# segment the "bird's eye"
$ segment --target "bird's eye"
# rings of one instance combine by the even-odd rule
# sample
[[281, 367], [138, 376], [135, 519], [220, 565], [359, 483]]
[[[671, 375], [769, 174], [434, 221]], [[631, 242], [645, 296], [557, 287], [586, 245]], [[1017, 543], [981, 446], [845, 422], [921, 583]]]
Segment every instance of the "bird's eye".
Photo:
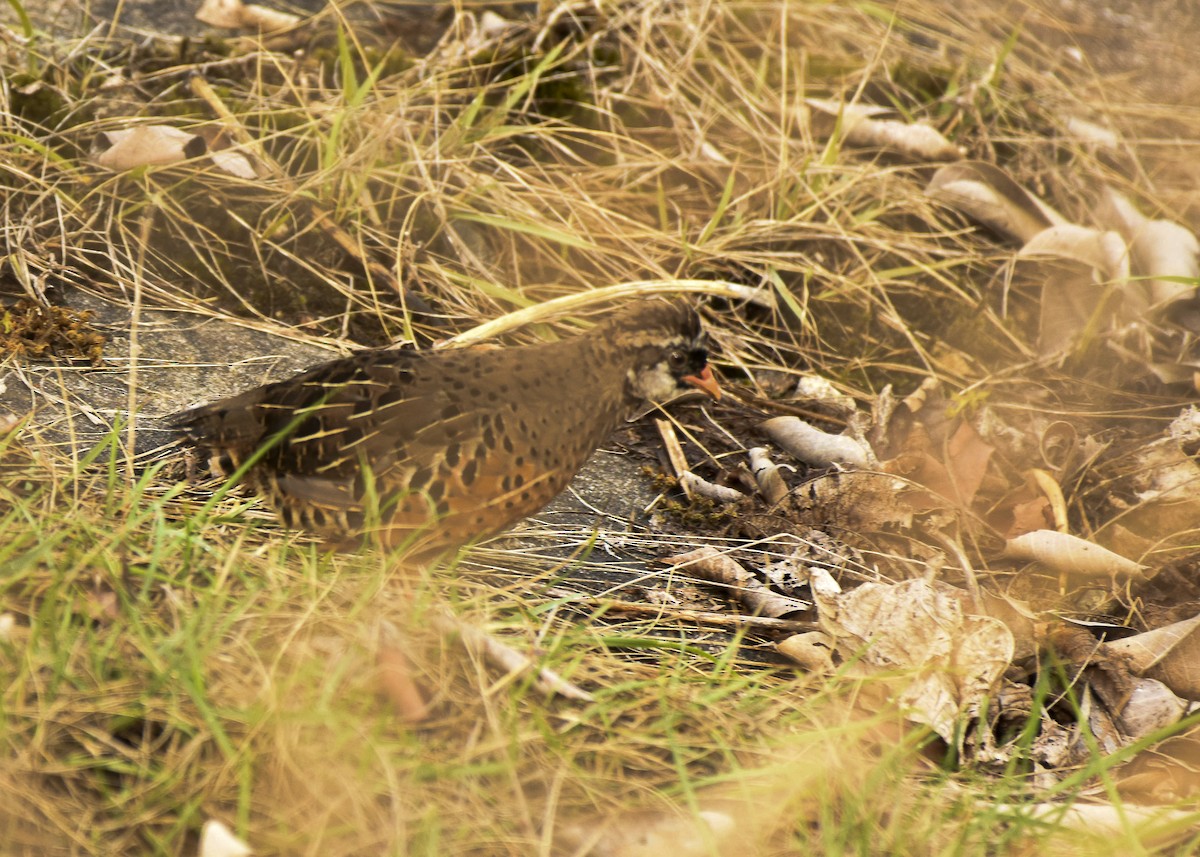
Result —
[[682, 350], [672, 350], [668, 355], [668, 365], [673, 370], [680, 370], [684, 368], [686, 364], [687, 356]]

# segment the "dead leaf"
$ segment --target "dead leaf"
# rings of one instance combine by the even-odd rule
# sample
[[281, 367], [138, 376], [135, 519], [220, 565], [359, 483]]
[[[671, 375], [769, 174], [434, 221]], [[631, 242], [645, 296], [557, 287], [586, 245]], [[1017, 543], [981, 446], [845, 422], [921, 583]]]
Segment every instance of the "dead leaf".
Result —
[[[1194, 544], [1194, 532], [1200, 516], [1200, 464], [1192, 453], [1200, 447], [1200, 410], [1190, 405], [1171, 423], [1165, 436], [1140, 446], [1129, 461], [1127, 482], [1139, 501], [1123, 513], [1120, 519], [1121, 537], [1127, 544], [1142, 544], [1160, 552], [1171, 548], [1188, 549]], [[1108, 545], [1115, 547], [1116, 525], [1105, 528]]]
[[960, 590], [918, 579], [891, 584], [865, 583], [848, 592], [835, 593], [819, 579], [829, 576], [822, 568], [812, 570], [814, 596], [822, 627], [835, 639], [837, 652], [846, 660], [860, 657], [862, 662], [888, 671], [901, 670], [911, 673], [899, 701], [910, 710], [909, 719], [928, 725], [949, 744], [957, 741], [959, 717], [975, 714], [981, 702], [996, 691], [1014, 653], [1013, 635], [1002, 622], [987, 616], [964, 615], [962, 606], [968, 595]]
[[877, 531], [893, 528], [903, 530], [912, 527], [915, 509], [905, 491], [911, 487], [909, 483], [888, 474], [871, 471], [832, 471], [797, 488], [788, 496], [798, 521], [813, 526], [825, 526], [831, 522], [854, 532]]
[[882, 472], [904, 477], [912, 484], [904, 486], [903, 499], [913, 510], [922, 512], [937, 508], [946, 508], [953, 505], [951, 498], [954, 494], [951, 476], [945, 465], [927, 452], [907, 452], [880, 464]]
[[1185, 433], [1189, 430], [1181, 424], [1185, 422], [1200, 426], [1200, 412], [1192, 405], [1173, 422], [1167, 436], [1147, 444], [1136, 453], [1130, 468], [1132, 485], [1140, 501], [1195, 501], [1200, 487], [1200, 465], [1189, 451], [1199, 448], [1200, 440]]
[[1200, 390], [1200, 384], [1197, 380], [1200, 376], [1200, 361], [1181, 360], [1177, 362], [1151, 362], [1145, 363], [1146, 369], [1150, 372], [1163, 384], [1188, 384], [1195, 390]]
[[397, 630], [385, 625], [381, 631], [376, 657], [380, 687], [405, 723], [417, 723], [427, 719], [429, 712], [429, 706], [414, 677], [411, 663], [401, 647], [401, 638]]
[[98, 164], [115, 171], [125, 171], [144, 166], [155, 166], [173, 164], [203, 155], [207, 150], [207, 144], [201, 136], [166, 125], [140, 125], [129, 129], [109, 131], [99, 133], [93, 144], [93, 160]]
[[1156, 745], [1151, 752], [1141, 752], [1116, 770], [1119, 794], [1140, 804], [1171, 804], [1194, 799], [1200, 794], [1200, 736], [1194, 728], [1189, 733], [1170, 738]]
[[735, 503], [745, 499], [746, 495], [734, 488], [709, 482], [689, 471], [685, 471], [678, 475], [680, 485], [688, 496], [700, 496], [721, 503]]
[[1136, 282], [1132, 285], [1145, 293], [1145, 309], [1158, 309], [1177, 301], [1192, 299], [1196, 294], [1195, 284], [1166, 278], [1195, 279], [1200, 276], [1200, 244], [1192, 231], [1178, 224], [1164, 220], [1151, 220], [1142, 215], [1127, 198], [1110, 187], [1106, 187], [1094, 214], [1100, 224], [1119, 233], [1131, 249], [1131, 274], [1138, 278], [1150, 278]]
[[1060, 224], [1044, 230], [1033, 237], [1018, 252], [1013, 273], [1024, 282], [1041, 289], [1038, 345], [1040, 353], [1046, 355], [1068, 351], [1085, 332], [1107, 330], [1118, 316], [1120, 300], [1129, 284], [1129, 254], [1123, 239], [1115, 232], [1097, 230], [1072, 224]]
[[1182, 697], [1192, 699], [1200, 698], [1200, 615], [1123, 639], [1102, 643], [1103, 651], [1124, 657], [1137, 674], [1160, 681], [1174, 693]]
[[[171, 126], [159, 125], [140, 125], [131, 128], [103, 132], [97, 135], [92, 148], [92, 158], [95, 163], [115, 171], [125, 171], [146, 166], [166, 166], [197, 158], [208, 152], [211, 162], [223, 172], [245, 179], [257, 179], [257, 172], [250, 160], [244, 153], [232, 148], [213, 150], [203, 134], [187, 132]], [[217, 145], [228, 145], [217, 139]]]
[[[1066, 532], [1069, 522], [1065, 497], [1058, 481], [1052, 474], [1040, 468], [1031, 468], [1028, 472], [1028, 480], [1040, 490], [1050, 509], [1054, 529], [1060, 532]], [[1044, 433], [1042, 440], [1043, 455], [1045, 455], [1047, 435]]]
[[[1174, 840], [1190, 833], [1195, 819], [1193, 811], [1151, 806], [1076, 803], [1068, 805], [1045, 802], [1036, 804], [1019, 806], [1014, 805], [990, 804], [987, 811], [1006, 811], [1022, 817], [1043, 820], [1074, 837], [1082, 835], [1093, 838], [1127, 837], [1133, 829], [1141, 845]], [[1046, 845], [1044, 829], [1029, 827], [1037, 830], [1039, 852]], [[1079, 846], [1073, 837], [1072, 843]]]
[[994, 448], [978, 434], [970, 423], [963, 420], [947, 444], [946, 459], [954, 490], [954, 497], [962, 507], [966, 507], [972, 502], [982, 483]]
[[215, 165], [225, 172], [240, 178], [252, 180], [258, 178], [258, 174], [250, 160], [244, 153], [230, 149], [211, 152], [210, 158]]
[[1120, 140], [1116, 133], [1109, 128], [1081, 118], [1072, 116], [1066, 119], [1065, 126], [1066, 133], [1080, 142], [1093, 149], [1114, 151], [1118, 149]]
[[1006, 539], [1012, 539], [1033, 531], [1051, 529], [1062, 532], [1067, 526], [1066, 502], [1058, 482], [1051, 474], [1039, 468], [1030, 468], [1022, 484], [995, 504], [987, 516], [988, 524]]
[[911, 485], [904, 498], [916, 509], [949, 508], [969, 509], [984, 479], [994, 448], [983, 439], [968, 422], [962, 420], [940, 450], [933, 444], [925, 427], [920, 421], [910, 425], [908, 435], [903, 440], [903, 450], [896, 457], [880, 464], [880, 471], [902, 476], [925, 491], [915, 490]]
[[1067, 223], [1066, 219], [1043, 201], [1020, 186], [1006, 172], [991, 164], [975, 161], [965, 161], [939, 168], [926, 187], [925, 193], [933, 199], [959, 211], [1015, 243], [1025, 244], [1037, 234], [1054, 225]]
[[795, 385], [794, 393], [797, 398], [805, 400], [808, 405], [843, 419], [847, 418], [857, 410], [857, 404], [853, 397], [846, 395], [840, 391], [827, 379], [818, 375], [807, 374], [800, 376]]
[[537, 687], [543, 692], [582, 702], [590, 702], [595, 699], [590, 693], [567, 681], [549, 668], [537, 668], [533, 660], [510, 645], [479, 629], [461, 622], [447, 613], [437, 613], [430, 622], [443, 636], [457, 638], [464, 648], [510, 674], [533, 673]]
[[1127, 742], [1157, 733], [1179, 721], [1188, 709], [1188, 702], [1178, 697], [1163, 683], [1155, 679], [1145, 678], [1135, 684], [1125, 704], [1117, 716], [1117, 724]]
[[806, 672], [816, 675], [828, 675], [834, 672], [835, 667], [832, 657], [834, 640], [829, 635], [818, 631], [792, 635], [776, 643], [775, 647], [778, 652], [796, 663]]
[[1011, 539], [1033, 531], [1047, 529], [1053, 522], [1049, 500], [1044, 495], [1032, 499], [1013, 503], [1008, 510], [1011, 516], [1011, 522], [1004, 534], [1006, 539]]

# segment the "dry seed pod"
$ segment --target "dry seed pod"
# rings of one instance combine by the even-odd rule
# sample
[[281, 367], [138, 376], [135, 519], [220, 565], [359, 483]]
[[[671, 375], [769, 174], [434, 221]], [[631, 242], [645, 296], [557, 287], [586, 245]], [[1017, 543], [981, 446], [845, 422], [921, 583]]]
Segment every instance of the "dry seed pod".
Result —
[[685, 471], [679, 474], [679, 482], [689, 496], [698, 496], [722, 503], [732, 503], [745, 499], [745, 495], [740, 491], [734, 488], [720, 485], [705, 480], [689, 471]]
[[1015, 559], [1036, 561], [1056, 571], [1067, 573], [1077, 573], [1092, 576], [1140, 576], [1145, 567], [1096, 544], [1072, 535], [1048, 530], [1036, 530], [1008, 541], [1003, 551], [1004, 556]]
[[302, 19], [295, 14], [279, 11], [256, 4], [246, 4], [239, 0], [206, 0], [195, 14], [196, 19], [211, 26], [230, 29], [255, 28], [265, 32], [296, 27]]
[[666, 558], [660, 561], [678, 568], [686, 574], [727, 587], [731, 595], [736, 598], [755, 615], [779, 618], [803, 612], [810, 607], [809, 603], [772, 592], [750, 572], [729, 556], [711, 547], [705, 546], [684, 554]]
[[788, 494], [788, 488], [779, 471], [779, 467], [771, 461], [765, 448], [757, 447], [748, 451], [750, 469], [756, 480], [759, 490], [768, 503], [774, 505], [780, 502]]
[[[924, 123], [875, 118], [880, 114], [890, 112], [889, 108], [879, 106], [840, 102], [828, 99], [808, 98], [805, 102], [815, 110], [830, 117], [840, 117], [845, 140], [849, 145], [878, 147], [899, 153], [913, 159], [933, 161], [957, 161], [963, 157], [963, 151], [932, 127]], [[827, 134], [833, 125], [829, 120], [814, 122], [814, 127]]]
[[860, 468], [868, 467], [873, 456], [860, 442], [848, 436], [831, 434], [820, 430], [796, 417], [786, 416], [769, 419], [761, 426], [777, 444], [789, 453], [805, 463], [819, 467], [827, 467], [836, 465]]

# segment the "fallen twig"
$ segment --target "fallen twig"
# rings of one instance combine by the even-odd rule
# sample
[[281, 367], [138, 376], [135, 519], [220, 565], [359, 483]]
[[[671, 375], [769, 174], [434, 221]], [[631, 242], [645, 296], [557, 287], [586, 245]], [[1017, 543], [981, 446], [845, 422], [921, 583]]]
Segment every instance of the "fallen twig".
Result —
[[447, 613], [436, 613], [432, 619], [432, 626], [445, 636], [457, 636], [468, 651], [480, 656], [509, 673], [521, 673], [536, 671], [535, 683], [540, 690], [580, 701], [590, 702], [594, 699], [590, 693], [567, 681], [550, 669], [537, 666], [531, 658], [509, 645], [475, 627], [463, 623]]

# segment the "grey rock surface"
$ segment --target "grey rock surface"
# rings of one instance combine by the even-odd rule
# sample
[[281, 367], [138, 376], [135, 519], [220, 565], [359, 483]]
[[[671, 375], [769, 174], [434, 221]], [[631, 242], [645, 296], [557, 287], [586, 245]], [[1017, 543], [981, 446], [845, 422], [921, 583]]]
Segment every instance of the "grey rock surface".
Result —
[[[186, 407], [293, 373], [337, 354], [270, 333], [183, 312], [148, 309], [141, 311], [135, 327], [139, 354], [135, 365], [131, 357], [131, 340], [135, 325], [130, 308], [74, 289], [61, 302], [71, 309], [92, 311], [94, 327], [109, 337], [100, 365], [29, 360], [13, 355], [0, 362], [0, 409], [20, 419], [29, 418], [23, 430], [25, 442], [76, 460], [119, 428], [119, 441], [124, 444], [131, 403], [135, 409], [136, 453], [144, 454], [173, 439], [174, 434], [163, 429], [161, 417]], [[130, 395], [132, 379], [137, 378], [133, 399]]]

